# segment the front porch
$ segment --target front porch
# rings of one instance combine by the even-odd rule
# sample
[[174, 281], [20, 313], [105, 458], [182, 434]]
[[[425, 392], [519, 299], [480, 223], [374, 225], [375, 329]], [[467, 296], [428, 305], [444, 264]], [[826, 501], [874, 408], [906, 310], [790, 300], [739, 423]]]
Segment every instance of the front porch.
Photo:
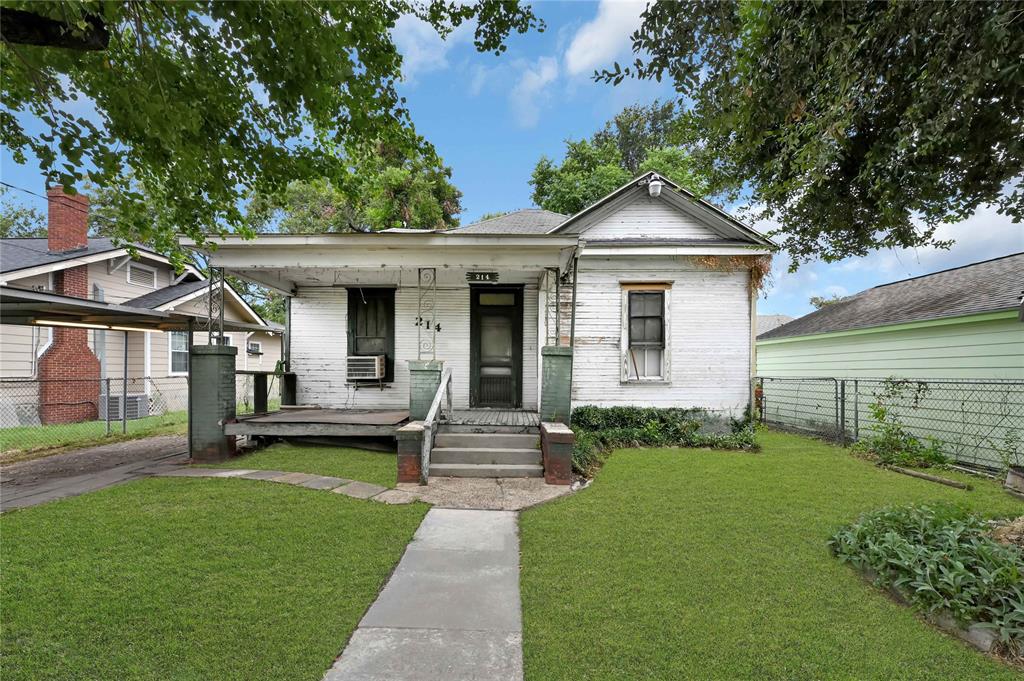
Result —
[[[311, 408], [288, 408], [273, 412], [238, 417], [237, 423], [225, 424], [225, 435], [261, 437], [394, 437], [399, 429], [410, 422], [410, 412], [406, 410], [372, 409]], [[456, 409], [449, 415], [442, 414], [440, 424], [455, 427], [464, 432], [494, 432], [494, 428], [514, 429], [520, 432], [538, 432], [541, 417], [537, 411], [498, 409]]]

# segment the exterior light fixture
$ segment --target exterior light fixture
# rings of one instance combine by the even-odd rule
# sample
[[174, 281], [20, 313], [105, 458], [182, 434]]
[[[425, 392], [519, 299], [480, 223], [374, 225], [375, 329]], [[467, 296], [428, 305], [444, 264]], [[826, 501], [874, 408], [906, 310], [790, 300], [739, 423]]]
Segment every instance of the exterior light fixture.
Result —
[[648, 184], [648, 190], [650, 197], [655, 198], [659, 197], [663, 186], [663, 183], [658, 179], [652, 179]]

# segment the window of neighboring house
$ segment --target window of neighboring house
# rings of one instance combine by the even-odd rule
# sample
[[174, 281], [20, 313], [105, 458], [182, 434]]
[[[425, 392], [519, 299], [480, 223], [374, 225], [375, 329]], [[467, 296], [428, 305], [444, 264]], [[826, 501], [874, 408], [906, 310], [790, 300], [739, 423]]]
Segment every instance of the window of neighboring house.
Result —
[[226, 333], [220, 336], [220, 345], [229, 346], [233, 346], [233, 337]]
[[667, 316], [669, 291], [664, 285], [648, 289], [632, 285], [624, 290], [624, 337], [623, 378], [627, 381], [665, 381], [669, 375], [669, 362], [668, 341], [669, 333]]
[[249, 341], [247, 345], [247, 350], [248, 354], [262, 355], [262, 346], [261, 342], [253, 341]]
[[181, 375], [188, 373], [188, 332], [182, 331], [170, 331], [168, 335], [169, 374], [174, 375]]
[[151, 288], [157, 288], [157, 270], [152, 267], [135, 263], [129, 263], [127, 267], [127, 283]]
[[389, 382], [394, 380], [395, 329], [395, 290], [379, 288], [348, 288], [348, 354], [352, 356], [385, 355], [385, 381]]

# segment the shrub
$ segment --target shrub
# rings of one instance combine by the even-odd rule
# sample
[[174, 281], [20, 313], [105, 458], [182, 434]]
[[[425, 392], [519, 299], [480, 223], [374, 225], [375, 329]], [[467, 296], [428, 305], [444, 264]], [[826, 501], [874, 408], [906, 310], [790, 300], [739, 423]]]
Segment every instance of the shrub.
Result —
[[867, 455], [881, 464], [920, 467], [942, 466], [949, 463], [949, 459], [941, 452], [941, 442], [931, 437], [926, 445], [918, 438], [905, 430], [904, 426], [887, 407], [880, 403], [875, 403], [868, 406], [876, 423], [873, 434], [854, 445], [854, 449]]
[[602, 462], [606, 453], [613, 448], [657, 446], [706, 447], [721, 449], [754, 449], [755, 444], [753, 427], [746, 421], [725, 418], [702, 409], [619, 407], [604, 408], [585, 405], [574, 410], [572, 416], [572, 427], [576, 435], [576, 442], [573, 453], [573, 468], [577, 473], [586, 475]]
[[856, 523], [838, 530], [828, 543], [839, 560], [878, 574], [876, 585], [896, 589], [914, 606], [926, 612], [946, 610], [962, 625], [977, 623], [998, 631], [1001, 642], [1011, 650], [1020, 651], [1024, 642], [1024, 594], [1022, 590], [1024, 559], [1020, 547], [1001, 545], [987, 535], [988, 524], [982, 519], [956, 507], [936, 505], [889, 508], [863, 515]]

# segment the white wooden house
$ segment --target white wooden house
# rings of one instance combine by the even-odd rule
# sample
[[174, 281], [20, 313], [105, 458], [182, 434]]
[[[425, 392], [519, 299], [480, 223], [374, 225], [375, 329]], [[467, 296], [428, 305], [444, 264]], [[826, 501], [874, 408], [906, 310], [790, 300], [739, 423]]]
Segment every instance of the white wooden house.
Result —
[[298, 403], [336, 410], [408, 410], [418, 419], [416, 370], [433, 359], [450, 372], [454, 412], [477, 410], [478, 422], [536, 425], [541, 420], [566, 420], [570, 404], [557, 405], [557, 395], [571, 396], [571, 405], [639, 405], [665, 407], [701, 407], [728, 415], [742, 415], [750, 407], [756, 289], [750, 269], [764, 268], [772, 244], [765, 237], [656, 174], [648, 172], [573, 217], [535, 209], [517, 212], [450, 231], [390, 230], [384, 232], [307, 235], [265, 234], [253, 240], [225, 237], [211, 255], [211, 265], [288, 295], [290, 310], [286, 333], [285, 362], [295, 377]]

